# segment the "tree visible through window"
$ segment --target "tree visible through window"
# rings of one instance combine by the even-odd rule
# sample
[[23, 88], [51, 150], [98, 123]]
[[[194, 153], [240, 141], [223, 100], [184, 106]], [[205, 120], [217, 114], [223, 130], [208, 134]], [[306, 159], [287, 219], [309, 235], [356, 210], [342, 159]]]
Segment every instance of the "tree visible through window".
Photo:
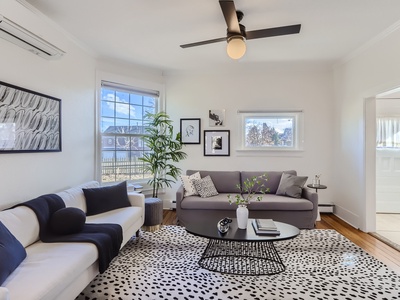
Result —
[[242, 136], [240, 149], [245, 150], [301, 150], [303, 142], [302, 133], [302, 112], [280, 112], [276, 113], [272, 112], [238, 112], [241, 116]]
[[293, 147], [293, 126], [294, 122], [292, 117], [288, 117], [258, 118], [254, 118], [250, 117], [246, 119], [246, 140], [245, 147]]
[[133, 88], [106, 82], [102, 82], [100, 108], [101, 161], [101, 182], [115, 182], [127, 180], [139, 181], [148, 179], [152, 175], [144, 173], [143, 163], [138, 160], [147, 151], [142, 138], [145, 132], [145, 125], [144, 117], [147, 112], [153, 113], [157, 112], [159, 94], [155, 91], [143, 91]]

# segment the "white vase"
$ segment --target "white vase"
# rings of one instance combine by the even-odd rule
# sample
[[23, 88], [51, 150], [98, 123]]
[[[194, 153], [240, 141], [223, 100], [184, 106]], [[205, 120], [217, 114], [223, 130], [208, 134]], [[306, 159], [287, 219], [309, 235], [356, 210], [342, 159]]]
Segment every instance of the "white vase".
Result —
[[237, 221], [239, 230], [240, 229], [245, 229], [247, 228], [248, 218], [249, 213], [248, 209], [246, 205], [239, 205], [236, 211]]

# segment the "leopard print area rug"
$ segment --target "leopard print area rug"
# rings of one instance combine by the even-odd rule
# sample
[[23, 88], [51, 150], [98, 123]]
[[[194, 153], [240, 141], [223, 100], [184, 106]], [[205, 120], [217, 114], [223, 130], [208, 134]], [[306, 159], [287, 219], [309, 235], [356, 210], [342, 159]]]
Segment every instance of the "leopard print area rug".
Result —
[[299, 236], [291, 240], [276, 242], [275, 246], [286, 266], [286, 270], [280, 274], [267, 276], [245, 276], [216, 273], [200, 268], [197, 263], [208, 241], [188, 233], [182, 227], [169, 225], [153, 233], [141, 231], [139, 239], [134, 237], [124, 246], [119, 255], [115, 258], [106, 272], [97, 276], [76, 299], [97, 300], [120, 299], [124, 300], [167, 299], [202, 299], [206, 300], [217, 299], [326, 299], [400, 299], [400, 275], [391, 270], [334, 230], [302, 230]]

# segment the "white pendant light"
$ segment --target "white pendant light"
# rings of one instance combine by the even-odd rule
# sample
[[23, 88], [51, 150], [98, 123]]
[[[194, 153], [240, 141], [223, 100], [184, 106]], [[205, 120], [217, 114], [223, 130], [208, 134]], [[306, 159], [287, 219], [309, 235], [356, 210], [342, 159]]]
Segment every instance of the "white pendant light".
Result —
[[237, 35], [228, 38], [227, 51], [228, 56], [233, 59], [240, 59], [245, 54], [246, 50], [246, 45], [244, 37], [239, 35]]

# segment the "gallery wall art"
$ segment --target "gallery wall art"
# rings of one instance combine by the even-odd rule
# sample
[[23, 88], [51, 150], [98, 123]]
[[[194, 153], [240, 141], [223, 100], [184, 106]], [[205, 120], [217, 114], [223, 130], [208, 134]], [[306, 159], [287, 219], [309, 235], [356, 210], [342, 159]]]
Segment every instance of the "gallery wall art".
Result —
[[230, 130], [204, 130], [204, 156], [230, 156]]
[[0, 153], [37, 152], [56, 152], [61, 151], [61, 99], [56, 98], [3, 82], [0, 81]]

